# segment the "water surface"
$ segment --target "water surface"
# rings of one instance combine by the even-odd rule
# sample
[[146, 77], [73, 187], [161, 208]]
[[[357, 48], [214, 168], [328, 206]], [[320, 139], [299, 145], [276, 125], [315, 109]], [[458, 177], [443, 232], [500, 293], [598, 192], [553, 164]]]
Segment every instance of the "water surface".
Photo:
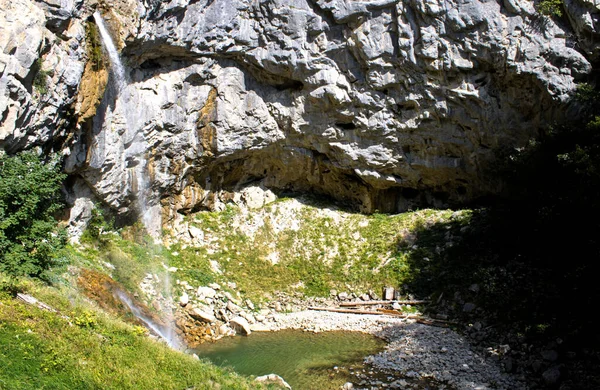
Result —
[[331, 332], [315, 333], [296, 330], [283, 330], [285, 331], [252, 333], [251, 336], [227, 338], [211, 343], [202, 344], [195, 352], [199, 357], [208, 359], [218, 366], [230, 366], [237, 372], [244, 375], [264, 375], [274, 373], [281, 376], [296, 390], [316, 390], [339, 389], [343, 383], [357, 379], [349, 375], [349, 371], [363, 368], [362, 360], [367, 356], [382, 351], [385, 345], [383, 341], [371, 335], [355, 332]]

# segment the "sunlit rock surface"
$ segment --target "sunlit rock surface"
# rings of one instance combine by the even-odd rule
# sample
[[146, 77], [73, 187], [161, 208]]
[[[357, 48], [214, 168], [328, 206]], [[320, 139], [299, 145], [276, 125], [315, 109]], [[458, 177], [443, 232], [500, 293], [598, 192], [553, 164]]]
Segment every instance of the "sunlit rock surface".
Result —
[[[565, 1], [570, 27], [539, 15], [530, 1], [508, 0], [503, 2], [414, 0], [406, 1], [280, 0], [118, 1], [96, 2], [0, 0], [0, 145], [9, 152], [38, 146], [64, 153], [66, 170], [91, 189], [96, 199], [124, 216], [136, 213], [136, 174], [150, 177], [151, 206], [162, 211], [162, 223], [168, 225], [181, 218], [180, 214], [199, 208], [217, 208], [250, 183], [273, 190], [317, 192], [347, 201], [361, 211], [401, 211], [415, 205], [456, 205], [499, 190], [486, 171], [500, 147], [520, 147], [546, 126], [578, 110], [569, 100], [577, 86], [592, 70], [587, 58], [597, 58], [597, 6], [582, 0]], [[108, 87], [101, 105], [96, 100], [105, 75], [85, 72], [90, 47], [85, 38], [85, 25], [95, 8], [101, 9], [128, 69], [129, 85], [118, 93]], [[39, 57], [44, 70], [49, 70], [47, 94], [39, 94], [33, 86]]]

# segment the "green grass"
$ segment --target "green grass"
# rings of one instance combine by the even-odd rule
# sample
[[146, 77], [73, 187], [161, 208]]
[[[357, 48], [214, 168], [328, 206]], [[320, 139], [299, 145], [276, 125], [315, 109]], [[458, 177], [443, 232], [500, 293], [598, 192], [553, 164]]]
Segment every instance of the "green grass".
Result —
[[73, 291], [66, 293], [60, 289], [30, 285], [31, 293], [54, 306], [62, 315], [41, 310], [17, 301], [5, 293], [0, 293], [0, 346], [0, 390], [49, 389], [212, 389], [216, 388], [237, 389], [258, 388], [248, 379], [170, 349], [164, 345], [145, 336], [138, 328], [112, 318], [81, 300], [71, 303]]
[[[372, 289], [379, 292], [383, 285], [401, 286], [410, 276], [411, 271], [406, 260], [422, 249], [399, 245], [424, 226], [451, 219], [454, 212], [447, 210], [424, 210], [396, 215], [375, 214], [370, 216], [339, 211], [324, 213], [320, 207], [304, 204], [291, 210], [287, 206], [294, 200], [280, 200], [261, 209], [245, 214], [235, 206], [229, 206], [222, 212], [199, 212], [192, 219], [193, 223], [205, 232], [206, 243], [202, 247], [194, 249], [195, 256], [180, 256], [180, 264], [184, 269], [191, 264], [198, 264], [200, 269], [206, 270], [210, 260], [217, 261], [224, 272], [223, 278], [236, 282], [240, 291], [254, 300], [263, 300], [275, 291], [298, 291], [311, 296], [327, 296], [332, 289], [362, 293]], [[297, 228], [281, 229], [281, 222], [285, 220], [297, 221]], [[258, 222], [259, 226], [250, 234], [247, 227]], [[457, 213], [462, 218], [468, 218], [468, 211]], [[277, 265], [270, 262], [274, 257], [278, 260]]]

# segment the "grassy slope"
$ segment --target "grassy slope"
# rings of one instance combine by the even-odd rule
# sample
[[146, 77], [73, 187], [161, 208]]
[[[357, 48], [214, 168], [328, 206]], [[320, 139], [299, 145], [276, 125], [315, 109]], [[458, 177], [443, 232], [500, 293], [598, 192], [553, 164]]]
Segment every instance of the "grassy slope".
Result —
[[[206, 245], [194, 249], [193, 260], [187, 254], [190, 249], [178, 250], [179, 256], [171, 260], [171, 264], [182, 269], [178, 276], [194, 276], [190, 273], [194, 269], [210, 270], [209, 261], [216, 261], [224, 273], [224, 277], [237, 283], [239, 289], [249, 297], [260, 300], [267, 294], [277, 291], [298, 291], [311, 296], [328, 296], [331, 289], [360, 293], [366, 292], [370, 289], [379, 292], [384, 285], [400, 286], [412, 276], [407, 261], [419, 248], [411, 246], [416, 231], [432, 224], [451, 221], [462, 223], [469, 220], [470, 211], [424, 210], [396, 215], [384, 215], [378, 214], [367, 216], [305, 204], [298, 206], [299, 202], [292, 200], [283, 200], [257, 211], [246, 213], [233, 206], [222, 212], [216, 213], [205, 212], [194, 215], [193, 223], [205, 231]], [[208, 279], [220, 278], [215, 275], [205, 271], [203, 276]], [[275, 257], [278, 264], [271, 263]]]
[[244, 378], [170, 349], [163, 344], [147, 337], [141, 329], [109, 316], [81, 298], [77, 291], [66, 287], [60, 289], [27, 283], [27, 289], [31, 294], [52, 305], [60, 314], [41, 310], [23, 303], [4, 293], [0, 293], [0, 389], [12, 390], [27, 389], [210, 389], [216, 388], [237, 389], [258, 388]]

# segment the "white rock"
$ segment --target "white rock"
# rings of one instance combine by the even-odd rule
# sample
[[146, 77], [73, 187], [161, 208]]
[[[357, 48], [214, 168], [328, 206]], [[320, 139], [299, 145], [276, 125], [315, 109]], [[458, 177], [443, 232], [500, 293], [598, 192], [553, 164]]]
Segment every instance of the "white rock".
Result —
[[266, 375], [260, 376], [255, 379], [255, 381], [267, 385], [271, 384], [291, 390], [292, 388], [283, 378], [275, 374], [270, 374]]
[[180, 305], [183, 307], [185, 307], [189, 302], [189, 297], [187, 293], [185, 291], [181, 296], [179, 300]]
[[237, 316], [230, 320], [230, 325], [236, 332], [244, 335], [248, 335], [252, 333], [250, 326], [250, 325], [246, 319], [240, 316]]
[[190, 313], [191, 316], [196, 319], [204, 322], [211, 323], [215, 323], [217, 320], [215, 316], [207, 311], [204, 311], [198, 308], [194, 308]]
[[213, 298], [216, 296], [217, 292], [213, 289], [209, 287], [201, 286], [197, 289], [197, 293], [198, 297]]

